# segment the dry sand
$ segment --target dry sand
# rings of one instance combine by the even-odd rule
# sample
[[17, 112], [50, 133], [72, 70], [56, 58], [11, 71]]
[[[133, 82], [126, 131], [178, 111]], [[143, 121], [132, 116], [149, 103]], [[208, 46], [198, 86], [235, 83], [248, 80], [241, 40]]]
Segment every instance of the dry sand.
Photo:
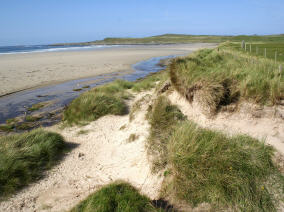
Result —
[[[152, 174], [147, 156], [145, 145], [149, 130], [149, 125], [145, 118], [145, 116], [148, 106], [144, 105], [139, 112], [135, 114], [135, 119], [130, 122], [129, 115], [123, 116], [106, 116], [83, 127], [73, 127], [60, 130], [58, 126], [48, 128], [63, 135], [66, 141], [71, 142], [77, 145], [59, 164], [46, 174], [45, 178], [23, 189], [7, 201], [0, 203], [0, 211], [67, 211], [83, 199], [103, 185], [107, 184], [116, 180], [123, 180], [129, 182], [152, 199], [158, 198], [160, 186], [163, 179], [161, 176]], [[148, 93], [139, 93], [136, 98], [129, 103], [131, 104]], [[138, 138], [129, 143], [129, 136], [134, 133]], [[88, 131], [84, 134], [77, 134], [82, 130]]]
[[162, 45], [140, 46], [129, 46], [109, 48], [95, 50], [81, 51], [57, 52], [32, 53], [5, 55], [0, 55], [0, 96], [9, 93], [38, 86], [42, 86], [69, 80], [89, 77], [107, 73], [118, 72], [132, 72], [131, 65], [143, 60], [153, 57], [164, 56], [179, 54], [186, 54], [203, 47], [208, 47], [215, 46], [215, 44], [178, 44], [176, 45]]

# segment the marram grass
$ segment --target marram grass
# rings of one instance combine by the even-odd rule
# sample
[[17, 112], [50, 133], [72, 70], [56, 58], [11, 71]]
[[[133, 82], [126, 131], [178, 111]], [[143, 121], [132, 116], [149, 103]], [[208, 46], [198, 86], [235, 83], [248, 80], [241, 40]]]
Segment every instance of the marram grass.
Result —
[[170, 75], [171, 81], [175, 88], [191, 102], [194, 98], [199, 102], [206, 114], [213, 114], [222, 106], [237, 102], [243, 100], [263, 105], [277, 105], [284, 97], [284, 74], [279, 74], [279, 64], [274, 62], [273, 60], [247, 55], [237, 51], [225, 50], [221, 47], [217, 49], [208, 49], [202, 50], [190, 56], [174, 60], [170, 66]]
[[165, 168], [167, 164], [168, 160], [168, 152], [167, 145], [169, 141], [169, 138], [177, 124], [182, 121], [186, 118], [176, 106], [170, 104], [169, 100], [164, 96], [159, 96], [154, 103], [149, 109], [147, 116], [151, 127], [150, 130], [150, 134], [147, 140], [147, 148], [149, 155], [155, 155], [152, 159], [152, 171], [159, 171]]
[[177, 127], [169, 140], [168, 149], [169, 152], [168, 157], [171, 176], [171, 181], [168, 187], [168, 193], [174, 194], [176, 198], [183, 200], [194, 207], [204, 202], [208, 203], [217, 210], [226, 208], [230, 208], [236, 211], [276, 211], [280, 201], [284, 201], [284, 178], [274, 164], [272, 160], [274, 149], [257, 140], [247, 136], [241, 135], [230, 137], [218, 132], [201, 128], [189, 121], [185, 121]]
[[155, 208], [151, 203], [149, 198], [145, 196], [140, 194], [134, 187], [127, 183], [123, 182], [115, 182], [105, 186], [92, 194], [72, 209], [71, 212], [147, 212], [162, 211]]
[[82, 94], [77, 98], [73, 100], [64, 112], [64, 116], [63, 120], [70, 125], [75, 124], [84, 124], [96, 120], [101, 117], [105, 115], [111, 114], [116, 115], [122, 115], [126, 113], [128, 109], [126, 104], [124, 100], [130, 97], [130, 94], [125, 90], [132, 87], [132, 83], [126, 81], [118, 80], [111, 83], [107, 84], [93, 89]]
[[231, 137], [219, 132], [198, 127], [197, 125], [192, 122], [185, 119], [185, 117], [176, 106], [170, 104], [165, 96], [159, 96], [149, 110], [148, 118], [151, 126], [150, 131], [150, 135], [147, 141], [147, 147], [153, 166], [154, 170], [164, 170], [164, 175], [167, 177], [163, 184], [163, 191], [162, 195], [167, 198], [172, 198], [174, 204], [179, 204], [181, 201], [186, 203], [193, 208], [203, 203], [209, 203], [213, 210], [217, 211], [231, 209], [234, 211], [276, 211], [280, 201], [284, 201], [284, 177], [272, 160], [274, 153], [274, 149], [260, 141], [244, 135], [240, 135]]
[[135, 82], [131, 82], [123, 80], [117, 80], [108, 84], [94, 88], [89, 91], [83, 93], [78, 97], [72, 101], [64, 111], [63, 121], [69, 125], [80, 124], [86, 124], [108, 114], [117, 115], [122, 115], [128, 113], [128, 108], [125, 100], [129, 99], [132, 96], [130, 91], [137, 92], [148, 90], [154, 88], [158, 81], [162, 82], [166, 79], [168, 72], [163, 71], [156, 73], [152, 74], [143, 79], [139, 80]]
[[65, 145], [63, 138], [58, 134], [51, 132], [45, 131], [41, 129], [37, 129], [26, 133], [4, 136], [0, 137], [0, 199], [4, 198], [13, 193], [17, 190], [41, 177], [43, 171], [49, 168], [56, 163], [56, 162], [60, 157]]

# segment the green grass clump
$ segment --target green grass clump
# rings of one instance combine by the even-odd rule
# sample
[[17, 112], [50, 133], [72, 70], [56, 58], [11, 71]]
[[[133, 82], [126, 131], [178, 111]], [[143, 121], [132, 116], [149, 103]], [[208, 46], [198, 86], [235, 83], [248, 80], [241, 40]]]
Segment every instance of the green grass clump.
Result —
[[66, 110], [64, 112], [64, 116], [63, 120], [68, 124], [72, 125], [73, 124], [85, 124], [92, 121], [96, 120], [101, 117], [108, 114], [119, 115], [124, 115], [127, 111], [127, 106], [123, 99], [129, 99], [130, 95], [126, 90], [132, 87], [132, 83], [127, 81], [117, 80], [113, 82], [90, 90], [82, 94], [77, 98], [73, 100]]
[[28, 107], [28, 111], [32, 111], [30, 112], [38, 110], [46, 106], [47, 104], [47, 102], [42, 102], [32, 105], [29, 109]]
[[30, 122], [34, 122], [39, 120], [43, 117], [39, 116], [37, 116], [27, 115], [25, 119], [26, 119], [26, 121]]
[[181, 112], [176, 106], [170, 104], [169, 100], [164, 96], [159, 96], [157, 100], [154, 103], [151, 110], [149, 111], [147, 115], [151, 126], [150, 131], [150, 135], [147, 141], [147, 149], [150, 155], [154, 156], [152, 163], [153, 163], [152, 170], [154, 171], [158, 171], [166, 167], [168, 158], [167, 160], [168, 152], [167, 145], [169, 141], [169, 138], [173, 130], [177, 124], [181, 121], [185, 119], [185, 116]]
[[7, 132], [14, 131], [12, 130], [16, 127], [15, 126], [14, 124], [2, 124], [4, 125], [0, 125], [0, 131]]
[[6, 120], [6, 124], [13, 124], [17, 123], [17, 119], [15, 118], [11, 118]]
[[159, 211], [151, 205], [150, 199], [145, 196], [141, 195], [135, 188], [128, 184], [123, 182], [115, 182], [104, 187], [99, 190], [80, 203], [74, 208], [70, 212], [91, 212], [95, 211], [104, 212], [144, 212]]
[[132, 88], [132, 91], [137, 92], [148, 90], [155, 87], [158, 81], [161, 83], [166, 81], [168, 75], [168, 71], [160, 71], [162, 72], [153, 73], [146, 77], [135, 82], [131, 82], [123, 80], [118, 80], [99, 87], [94, 88], [82, 94], [77, 98], [71, 102], [71, 103], [64, 112], [64, 116], [63, 120], [69, 125], [78, 124], [85, 124], [95, 120], [107, 114], [122, 115], [126, 113], [128, 109], [126, 104], [123, 100], [128, 99], [132, 96], [127, 90]]
[[284, 75], [279, 74], [278, 64], [271, 60], [249, 56], [237, 51], [205, 49], [198, 52], [191, 56], [177, 59], [170, 64], [170, 76], [172, 83], [178, 91], [190, 101], [194, 98], [199, 102], [206, 113], [214, 113], [223, 105], [227, 105], [243, 99], [254, 103], [272, 105], [277, 104], [280, 100], [284, 98], [284, 83], [283, 85]]
[[37, 126], [37, 124], [33, 122], [23, 122], [16, 125], [16, 127], [17, 130], [25, 130], [23, 131], [28, 130], [29, 130]]
[[81, 88], [74, 88], [73, 91], [80, 91], [84, 89]]
[[201, 128], [191, 122], [187, 121], [181, 124], [173, 133], [168, 144], [170, 175], [171, 175], [167, 193], [174, 194], [176, 198], [185, 201], [194, 207], [204, 202], [208, 203], [217, 210], [218, 209], [230, 208], [236, 211], [276, 211], [279, 199], [283, 201], [284, 187], [284, 178], [273, 163], [272, 159], [274, 151], [272, 147], [268, 146], [261, 142], [250, 137], [241, 135], [232, 137], [228, 137], [221, 133]]
[[154, 73], [153, 73], [142, 79], [136, 81], [133, 85], [132, 90], [136, 92], [138, 92], [152, 89], [152, 88], [156, 87], [156, 83], [159, 81], [161, 83], [167, 80], [168, 76], [168, 71], [166, 70], [158, 72]]
[[37, 129], [27, 133], [4, 136], [0, 137], [0, 198], [4, 197], [3, 198], [37, 179], [42, 175], [43, 171], [51, 167], [56, 161], [59, 157], [60, 153], [62, 153], [65, 144], [63, 138], [58, 134], [50, 132], [45, 131], [41, 129]]

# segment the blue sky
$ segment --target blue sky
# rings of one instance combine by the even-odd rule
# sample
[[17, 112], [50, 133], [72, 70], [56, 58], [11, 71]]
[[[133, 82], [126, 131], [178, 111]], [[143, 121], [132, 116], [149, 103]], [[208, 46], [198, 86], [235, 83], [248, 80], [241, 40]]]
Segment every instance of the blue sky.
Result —
[[69, 42], [90, 41], [100, 39], [107, 37], [139, 37], [170, 33], [197, 34], [232, 35], [241, 34], [275, 34], [284, 33], [284, 0], [278, 0], [196, 0], [105, 0], [0, 0], [0, 45], [44, 44], [62, 42]]

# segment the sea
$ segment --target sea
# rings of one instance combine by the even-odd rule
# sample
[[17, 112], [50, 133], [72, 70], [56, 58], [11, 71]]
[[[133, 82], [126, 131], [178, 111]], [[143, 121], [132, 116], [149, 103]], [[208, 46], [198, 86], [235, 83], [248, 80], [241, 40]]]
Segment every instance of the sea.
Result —
[[0, 55], [7, 54], [13, 54], [26, 53], [45, 52], [67, 51], [89, 50], [99, 49], [106, 48], [117, 47], [120, 45], [88, 45], [84, 46], [78, 45], [55, 45], [57, 46], [51, 45], [22, 45], [20, 46], [0, 46]]

